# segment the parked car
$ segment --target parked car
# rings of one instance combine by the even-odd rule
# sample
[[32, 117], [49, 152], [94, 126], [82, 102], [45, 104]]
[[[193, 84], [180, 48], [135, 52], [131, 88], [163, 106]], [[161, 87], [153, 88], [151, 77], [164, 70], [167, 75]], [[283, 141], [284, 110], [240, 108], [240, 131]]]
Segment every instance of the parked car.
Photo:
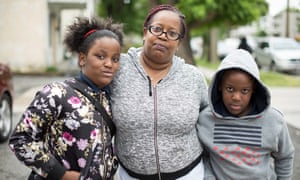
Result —
[[12, 122], [13, 104], [13, 95], [14, 91], [13, 86], [13, 78], [12, 73], [10, 69], [7, 65], [0, 63], [0, 142], [3, 142], [7, 140], [10, 134], [12, 129], [12, 125], [13, 121]]
[[293, 72], [295, 72], [300, 71], [300, 47], [299, 43], [295, 40], [291, 38], [277, 37], [269, 37], [263, 39], [259, 41], [258, 45], [254, 50], [254, 51], [253, 55], [256, 61], [259, 68], [266, 68], [272, 71]]

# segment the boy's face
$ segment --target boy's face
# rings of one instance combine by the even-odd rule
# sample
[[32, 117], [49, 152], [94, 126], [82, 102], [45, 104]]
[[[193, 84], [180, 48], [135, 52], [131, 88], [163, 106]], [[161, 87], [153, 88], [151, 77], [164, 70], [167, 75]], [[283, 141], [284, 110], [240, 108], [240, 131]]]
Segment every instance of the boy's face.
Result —
[[222, 99], [224, 104], [226, 108], [232, 115], [240, 117], [246, 115], [250, 112], [251, 108], [250, 102], [254, 89], [254, 81], [252, 77], [246, 73], [242, 71], [238, 70], [229, 70], [224, 73], [219, 89], [221, 91], [222, 95]]

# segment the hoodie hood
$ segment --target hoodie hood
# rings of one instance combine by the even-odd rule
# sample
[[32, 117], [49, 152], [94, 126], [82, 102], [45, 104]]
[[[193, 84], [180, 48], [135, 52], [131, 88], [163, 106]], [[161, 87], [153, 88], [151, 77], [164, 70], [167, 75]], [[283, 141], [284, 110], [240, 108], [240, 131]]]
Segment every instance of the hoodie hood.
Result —
[[236, 49], [227, 55], [222, 61], [213, 77], [209, 87], [208, 97], [209, 95], [209, 101], [212, 111], [217, 117], [227, 119], [232, 119], [237, 118], [229, 114], [224, 112], [224, 106], [222, 100], [222, 95], [220, 90], [219, 92], [219, 86], [223, 75], [225, 71], [233, 69], [238, 69], [248, 73], [250, 75], [255, 79], [256, 87], [251, 99], [252, 107], [255, 108], [255, 113], [252, 113], [249, 115], [241, 117], [237, 117], [240, 119], [245, 119], [251, 117], [255, 118], [261, 115], [270, 105], [270, 93], [266, 86], [261, 82], [259, 75], [259, 71], [256, 63], [254, 59], [250, 53], [244, 50], [240, 49]]

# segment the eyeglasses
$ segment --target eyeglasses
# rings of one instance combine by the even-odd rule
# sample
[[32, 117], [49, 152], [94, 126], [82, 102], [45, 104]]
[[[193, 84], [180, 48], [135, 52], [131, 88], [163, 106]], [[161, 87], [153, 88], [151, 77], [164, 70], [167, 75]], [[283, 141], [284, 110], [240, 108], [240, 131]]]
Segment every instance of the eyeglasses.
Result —
[[180, 39], [182, 37], [181, 34], [178, 33], [173, 31], [167, 31], [165, 32], [162, 30], [164, 29], [158, 26], [149, 26], [148, 29], [150, 33], [156, 36], [159, 36], [163, 34], [164, 33], [166, 34], [167, 39], [171, 40], [175, 40], [173, 41]]

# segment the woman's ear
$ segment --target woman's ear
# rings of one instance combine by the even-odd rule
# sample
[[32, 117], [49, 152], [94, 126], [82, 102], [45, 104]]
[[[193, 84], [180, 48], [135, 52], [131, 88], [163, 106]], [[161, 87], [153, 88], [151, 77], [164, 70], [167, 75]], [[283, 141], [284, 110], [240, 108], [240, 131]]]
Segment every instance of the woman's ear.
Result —
[[[145, 26], [143, 29], [143, 36], [145, 37], [148, 31], [148, 30]], [[143, 37], [143, 39], [144, 39], [144, 38]]]

